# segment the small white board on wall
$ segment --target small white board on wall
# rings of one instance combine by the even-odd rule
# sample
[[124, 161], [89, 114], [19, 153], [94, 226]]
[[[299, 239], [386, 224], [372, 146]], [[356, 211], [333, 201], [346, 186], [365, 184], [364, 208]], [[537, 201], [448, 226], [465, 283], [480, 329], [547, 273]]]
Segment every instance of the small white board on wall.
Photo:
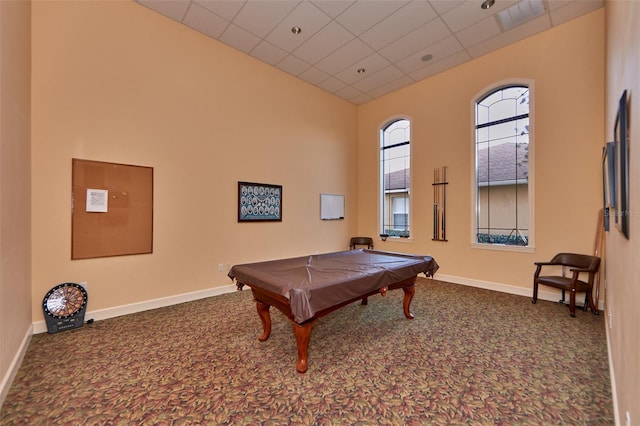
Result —
[[321, 220], [339, 220], [344, 219], [344, 214], [345, 207], [344, 200], [344, 195], [328, 194], [320, 194], [320, 216]]

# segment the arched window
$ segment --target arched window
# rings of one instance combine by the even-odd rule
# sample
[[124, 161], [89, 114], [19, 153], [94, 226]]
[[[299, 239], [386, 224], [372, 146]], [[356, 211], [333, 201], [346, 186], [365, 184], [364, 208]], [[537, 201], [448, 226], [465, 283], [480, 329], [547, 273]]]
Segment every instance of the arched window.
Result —
[[401, 237], [408, 238], [410, 234], [410, 142], [411, 134], [410, 130], [411, 124], [408, 119], [398, 119], [387, 124], [380, 130], [380, 176], [381, 180], [380, 203], [380, 233], [393, 237]]
[[530, 109], [532, 97], [529, 84], [513, 84], [499, 86], [475, 100], [475, 133], [474, 154], [475, 164], [474, 177], [475, 208], [474, 216], [473, 243], [486, 246], [519, 247], [532, 247], [532, 218], [533, 214], [532, 191], [532, 141]]

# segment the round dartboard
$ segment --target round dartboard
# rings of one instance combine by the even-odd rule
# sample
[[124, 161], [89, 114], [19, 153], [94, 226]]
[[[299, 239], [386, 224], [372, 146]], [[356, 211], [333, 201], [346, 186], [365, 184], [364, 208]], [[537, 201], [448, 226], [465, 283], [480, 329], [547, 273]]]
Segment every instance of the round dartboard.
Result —
[[52, 288], [45, 296], [43, 300], [43, 310], [46, 324], [49, 333], [53, 333], [82, 326], [84, 322], [84, 318], [88, 297], [87, 291], [81, 285], [74, 283], [62, 283]]

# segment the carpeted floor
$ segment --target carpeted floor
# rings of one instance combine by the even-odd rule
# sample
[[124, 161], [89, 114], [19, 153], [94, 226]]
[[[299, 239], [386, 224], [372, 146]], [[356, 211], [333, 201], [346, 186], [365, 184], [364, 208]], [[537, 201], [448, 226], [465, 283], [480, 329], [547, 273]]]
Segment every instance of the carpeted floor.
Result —
[[570, 317], [566, 306], [540, 300], [535, 306], [528, 298], [420, 278], [411, 307], [416, 319], [407, 321], [402, 310], [403, 291], [390, 291], [386, 297], [371, 297], [367, 306], [354, 303], [320, 319], [313, 327], [309, 352], [309, 368], [306, 374], [296, 373], [296, 345], [290, 322], [272, 307], [273, 330], [269, 341], [261, 343], [256, 339], [263, 329], [249, 290], [93, 323], [72, 331], [35, 335], [0, 412], [0, 425], [197, 425], [370, 425], [614, 425], [604, 318], [579, 310], [575, 319]]

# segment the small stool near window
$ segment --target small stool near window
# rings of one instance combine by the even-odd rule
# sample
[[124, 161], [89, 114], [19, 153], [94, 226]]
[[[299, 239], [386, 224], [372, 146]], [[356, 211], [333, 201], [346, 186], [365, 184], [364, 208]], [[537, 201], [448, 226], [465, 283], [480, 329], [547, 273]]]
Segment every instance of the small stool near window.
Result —
[[353, 237], [350, 241], [350, 250], [353, 250], [357, 248], [357, 246], [366, 246], [368, 250], [369, 249], [373, 249], [374, 245], [373, 244], [373, 239], [370, 237]]

